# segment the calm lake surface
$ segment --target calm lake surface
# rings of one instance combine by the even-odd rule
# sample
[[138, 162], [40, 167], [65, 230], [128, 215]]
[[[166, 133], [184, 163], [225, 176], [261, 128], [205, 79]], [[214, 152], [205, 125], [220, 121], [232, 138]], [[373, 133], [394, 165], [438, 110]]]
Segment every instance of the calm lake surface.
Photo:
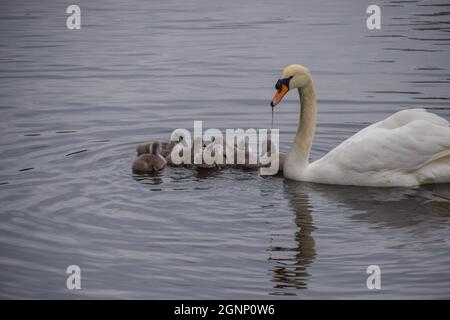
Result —
[[[131, 174], [136, 144], [156, 138], [167, 138], [175, 128], [193, 129], [193, 120], [202, 120], [204, 128], [271, 128], [271, 116], [269, 103], [282, 68], [296, 62], [311, 68], [318, 95], [318, 126], [311, 157], [316, 160], [355, 132], [403, 108], [424, 107], [450, 120], [450, 1], [376, 1], [381, 6], [382, 30], [368, 31], [365, 1], [298, 1], [212, 1], [74, 0], [81, 8], [81, 30], [66, 29], [66, 1], [1, 1], [0, 8], [0, 298], [153, 298], [207, 299], [338, 298], [450, 298], [450, 185], [432, 185], [419, 188], [372, 188], [331, 186], [289, 181], [279, 177], [261, 177], [257, 172], [234, 170], [199, 172], [182, 168], [169, 168], [154, 178]], [[281, 150], [288, 151], [296, 130], [298, 118], [298, 94], [290, 93], [276, 110], [274, 126], [280, 129]], [[66, 290], [66, 267], [74, 264], [81, 267], [81, 291]], [[366, 289], [366, 267], [373, 264], [381, 268], [381, 290]]]

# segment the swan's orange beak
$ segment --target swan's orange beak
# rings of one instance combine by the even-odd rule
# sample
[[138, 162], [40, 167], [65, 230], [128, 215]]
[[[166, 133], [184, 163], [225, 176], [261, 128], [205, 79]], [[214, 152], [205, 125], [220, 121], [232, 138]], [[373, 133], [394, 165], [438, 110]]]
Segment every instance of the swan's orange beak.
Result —
[[284, 84], [282, 84], [281, 87], [281, 89], [276, 92], [270, 104], [272, 108], [279, 104], [284, 96], [289, 90], [289, 88]]

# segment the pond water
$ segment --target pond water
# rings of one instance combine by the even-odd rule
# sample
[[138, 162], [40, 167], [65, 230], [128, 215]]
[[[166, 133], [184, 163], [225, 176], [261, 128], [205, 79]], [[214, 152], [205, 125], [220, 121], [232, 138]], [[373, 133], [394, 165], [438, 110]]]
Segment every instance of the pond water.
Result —
[[[212, 1], [76, 0], [81, 9], [81, 30], [66, 29], [66, 3], [58, 1], [7, 0], [0, 2], [0, 298], [101, 298], [260, 299], [283, 298], [450, 298], [450, 185], [431, 185], [418, 188], [371, 188], [332, 186], [289, 181], [279, 177], [262, 177], [257, 172], [229, 169], [221, 171], [199, 172], [183, 168], [168, 168], [158, 176], [137, 176], [130, 171], [137, 144], [154, 138], [167, 138], [175, 128], [193, 129], [193, 120], [202, 120], [204, 128], [271, 128], [270, 100], [282, 68], [291, 63], [303, 64], [311, 69], [318, 97], [318, 124], [311, 157], [315, 160], [364, 127], [404, 108], [423, 107], [450, 120], [450, 3], [446, 1], [379, 1], [382, 18], [380, 31], [366, 29], [366, 2], [354, 0]], [[280, 148], [287, 152], [297, 129], [298, 96], [291, 92], [275, 111], [274, 127], [280, 128]], [[77, 264], [81, 269], [81, 290], [70, 291], [66, 287], [66, 267]], [[366, 267], [377, 264], [381, 269], [381, 290], [366, 289]]]

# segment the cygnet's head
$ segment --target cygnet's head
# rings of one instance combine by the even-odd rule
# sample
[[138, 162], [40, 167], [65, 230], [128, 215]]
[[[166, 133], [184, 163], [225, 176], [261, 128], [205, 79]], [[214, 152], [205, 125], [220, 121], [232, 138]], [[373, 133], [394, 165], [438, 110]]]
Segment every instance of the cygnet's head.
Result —
[[151, 149], [151, 154], [156, 155], [158, 155], [161, 151], [161, 143], [159, 142], [154, 142], [153, 144], [152, 142]]

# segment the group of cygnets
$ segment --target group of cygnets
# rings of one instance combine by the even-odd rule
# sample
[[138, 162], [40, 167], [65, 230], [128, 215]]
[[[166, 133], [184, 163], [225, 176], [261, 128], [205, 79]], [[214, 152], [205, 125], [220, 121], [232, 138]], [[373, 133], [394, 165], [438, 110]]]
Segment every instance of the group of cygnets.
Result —
[[[240, 138], [234, 144], [227, 143], [220, 139], [212, 138], [210, 144], [205, 144], [200, 137], [190, 146], [183, 148], [190, 148], [191, 160], [187, 163], [176, 164], [172, 159], [172, 151], [177, 144], [183, 142], [183, 137], [179, 136], [178, 140], [172, 141], [155, 141], [139, 144], [136, 149], [138, 158], [133, 161], [132, 168], [133, 172], [140, 174], [145, 173], [154, 173], [162, 170], [167, 166], [171, 166], [175, 167], [180, 166], [191, 168], [204, 169], [221, 169], [225, 168], [254, 169], [270, 165], [270, 163], [262, 164], [258, 155], [249, 145], [248, 140], [244, 137]], [[279, 162], [279, 172], [282, 171], [284, 160], [284, 155], [279, 153], [274, 143], [269, 139], [262, 142], [262, 151], [261, 156], [272, 159], [277, 158]], [[202, 157], [199, 162], [194, 160], [196, 156], [201, 156], [206, 149], [214, 159], [220, 159], [220, 161], [214, 161], [211, 163], [206, 163]], [[238, 152], [244, 155], [242, 161], [237, 161]], [[233, 162], [226, 158], [230, 156], [234, 157]]]

